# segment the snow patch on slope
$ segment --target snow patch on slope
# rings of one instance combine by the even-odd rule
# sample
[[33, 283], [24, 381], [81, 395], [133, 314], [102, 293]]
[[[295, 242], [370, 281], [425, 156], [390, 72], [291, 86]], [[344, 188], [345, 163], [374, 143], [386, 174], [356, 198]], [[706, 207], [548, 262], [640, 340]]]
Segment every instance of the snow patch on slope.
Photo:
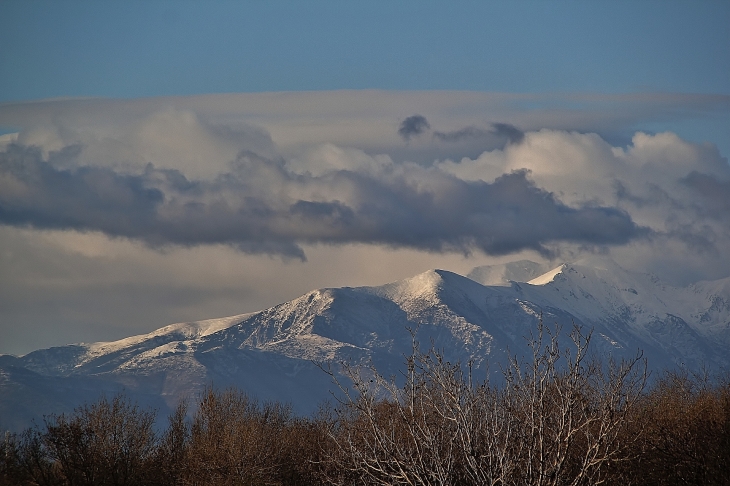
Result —
[[[155, 356], [164, 356], [173, 353], [187, 353], [186, 345], [180, 343], [189, 342], [213, 334], [230, 327], [244, 319], [251, 314], [243, 314], [223, 318], [211, 319], [194, 322], [172, 324], [161, 328], [147, 334], [133, 336], [116, 341], [85, 344], [79, 344], [86, 350], [79, 357], [72, 368], [79, 369], [91, 364], [96, 360], [106, 357], [120, 356], [116, 361], [126, 361], [125, 357], [135, 355], [138, 360], [140, 351], [144, 356], [143, 361], [148, 361]], [[124, 367], [134, 366], [129, 363], [125, 363]]]
[[565, 267], [565, 263], [527, 282], [528, 284], [533, 285], [545, 285], [553, 281], [558, 274], [562, 273]]

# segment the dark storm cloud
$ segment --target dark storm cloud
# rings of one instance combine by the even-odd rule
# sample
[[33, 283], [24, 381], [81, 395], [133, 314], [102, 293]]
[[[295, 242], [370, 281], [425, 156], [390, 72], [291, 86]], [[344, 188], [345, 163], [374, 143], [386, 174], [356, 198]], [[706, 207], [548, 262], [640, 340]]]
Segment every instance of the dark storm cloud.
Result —
[[402, 122], [398, 130], [399, 135], [405, 140], [409, 140], [412, 136], [419, 135], [431, 128], [430, 125], [425, 117], [417, 114], [408, 117]]
[[466, 140], [485, 140], [495, 147], [503, 146], [507, 143], [520, 143], [524, 137], [524, 132], [512, 125], [505, 123], [495, 123], [491, 125], [491, 129], [486, 129], [478, 127], [472, 126], [465, 127], [458, 130], [448, 132], [434, 131], [433, 137], [443, 142], [458, 142]]
[[[143, 238], [153, 230], [156, 223], [156, 209], [164, 201], [164, 195], [159, 189], [145, 187], [145, 178], [141, 176], [121, 175], [105, 168], [83, 167], [76, 170], [59, 170], [41, 158], [40, 150], [12, 145], [0, 157], [0, 223], [11, 225], [30, 225], [42, 228], [88, 230], [99, 230], [111, 235]], [[60, 153], [65, 156], [70, 150], [65, 150]]]
[[490, 183], [465, 181], [434, 168], [411, 167], [399, 173], [366, 174], [350, 170], [335, 170], [319, 176], [290, 172], [283, 161], [264, 158], [252, 153], [241, 153], [229, 172], [209, 181], [191, 181], [175, 170], [158, 170], [150, 165], [142, 174], [130, 175], [100, 168], [58, 169], [36, 149], [13, 144], [0, 155], [0, 224], [41, 228], [95, 230], [111, 235], [139, 239], [153, 246], [173, 244], [188, 246], [219, 243], [231, 245], [247, 253], [265, 253], [304, 259], [300, 243], [327, 244], [365, 243], [440, 252], [469, 252], [478, 249], [490, 254], [505, 254], [531, 248], [547, 255], [546, 245], [560, 241], [592, 245], [620, 245], [647, 234], [648, 230], [637, 226], [626, 212], [610, 207], [568, 207], [529, 180], [526, 170], [507, 174]]
[[496, 135], [506, 137], [512, 143], [520, 143], [524, 138], [524, 132], [518, 128], [510, 124], [504, 123], [495, 123], [491, 126], [493, 127], [493, 131]]
[[484, 138], [490, 136], [492, 132], [476, 127], [469, 126], [458, 130], [447, 132], [442, 132], [438, 131], [434, 132], [433, 137], [444, 142], [458, 142], [467, 139], [475, 139]]

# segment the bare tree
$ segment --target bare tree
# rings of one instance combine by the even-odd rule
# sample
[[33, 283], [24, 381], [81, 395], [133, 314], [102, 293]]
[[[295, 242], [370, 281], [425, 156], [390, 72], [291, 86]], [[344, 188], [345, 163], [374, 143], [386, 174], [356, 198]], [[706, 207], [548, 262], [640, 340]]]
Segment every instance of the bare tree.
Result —
[[392, 485], [397, 484], [449, 484], [454, 474], [456, 440], [450, 423], [433, 407], [433, 401], [438, 399], [435, 394], [426, 393], [427, 380], [422, 368], [429, 364], [420, 360], [427, 357], [415, 351], [417, 347], [414, 340], [414, 352], [408, 359], [408, 372], [405, 386], [399, 388], [394, 380], [385, 378], [372, 367], [364, 369], [342, 363], [344, 373], [352, 383], [352, 389], [340, 383], [331, 368], [322, 368], [331, 375], [346, 397], [337, 410], [338, 417], [332, 424], [330, 429], [335, 451], [333, 458], [337, 465], [336, 469], [344, 473], [335, 478], [330, 478], [331, 482], [340, 482], [346, 479], [358, 478], [368, 484]]
[[535, 335], [527, 342], [532, 351], [532, 362], [521, 363], [514, 357], [505, 373], [504, 406], [517, 418], [519, 435], [512, 438], [518, 446], [514, 452], [519, 465], [517, 483], [536, 485], [578, 484], [603, 484], [605, 467], [616, 461], [625, 460], [631, 448], [630, 437], [623, 433], [631, 427], [637, 432], [631, 411], [636, 407], [646, 384], [646, 363], [639, 352], [633, 359], [617, 363], [611, 358], [605, 367], [601, 361], [587, 357], [591, 336], [582, 333], [581, 328], [575, 326], [570, 334], [572, 347], [561, 349], [558, 341], [559, 329], [549, 330], [540, 320]]
[[[364, 369], [343, 364], [344, 373], [352, 383], [352, 388], [344, 386], [331, 369], [327, 369], [345, 396], [330, 434], [338, 452], [335, 459], [341, 468], [365, 484], [408, 484], [441, 485], [449, 484], [514, 485], [601, 484], [605, 479], [606, 467], [627, 457], [630, 449], [626, 431], [635, 425], [630, 414], [642, 394], [646, 381], [646, 364], [639, 354], [629, 361], [601, 363], [588, 357], [590, 338], [577, 327], [570, 334], [572, 346], [562, 349], [559, 344], [559, 329], [548, 330], [540, 319], [536, 332], [528, 341], [532, 354], [530, 362], [525, 363], [513, 357], [504, 372], [504, 386], [492, 386], [488, 381], [474, 382], [470, 366], [449, 362], [433, 347], [427, 352], [421, 352], [415, 338], [403, 385], [381, 375], [372, 367]], [[332, 483], [343, 482], [341, 477], [331, 479]]]

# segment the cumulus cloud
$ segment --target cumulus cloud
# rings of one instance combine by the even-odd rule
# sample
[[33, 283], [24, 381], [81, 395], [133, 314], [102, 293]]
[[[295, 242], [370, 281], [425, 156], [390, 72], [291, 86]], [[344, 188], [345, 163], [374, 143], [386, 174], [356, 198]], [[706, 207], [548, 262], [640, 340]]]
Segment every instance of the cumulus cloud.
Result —
[[696, 194], [698, 203], [695, 207], [699, 217], [715, 220], [724, 221], [730, 224], [730, 180], [720, 180], [715, 176], [709, 174], [705, 174], [693, 171], [680, 181], [689, 188]]
[[548, 244], [560, 241], [594, 245], [622, 244], [647, 234], [623, 210], [602, 206], [568, 207], [552, 194], [533, 184], [525, 170], [503, 175], [492, 182], [462, 180], [438, 169], [427, 169], [413, 164], [382, 166], [380, 172], [334, 169], [318, 175], [292, 173], [283, 160], [272, 160], [251, 152], [242, 152], [228, 171], [211, 180], [189, 180], [181, 172], [148, 165], [142, 174], [125, 174], [106, 168], [84, 166], [72, 169], [59, 169], [53, 166], [54, 152], [47, 159], [35, 148], [13, 144], [0, 155], [0, 224], [50, 229], [99, 230], [109, 235], [140, 239], [154, 246], [173, 244], [187, 246], [222, 243], [232, 245], [245, 252], [274, 254], [304, 259], [300, 244], [334, 244], [365, 243], [440, 252], [469, 252], [477, 250], [496, 255], [531, 249], [548, 255]]
[[437, 163], [438, 167], [464, 180], [491, 180], [503, 173], [523, 169], [530, 171], [530, 176], [537, 186], [554, 194], [569, 207], [585, 207], [591, 205], [620, 208], [628, 213], [636, 224], [651, 229], [651, 238], [631, 245], [622, 253], [625, 260], [661, 274], [669, 271], [678, 283], [685, 283], [700, 274], [724, 277], [730, 270], [730, 264], [723, 257], [730, 249], [730, 166], [713, 145], [690, 143], [671, 133], [648, 134], [637, 132], [628, 147], [613, 147], [598, 135], [554, 130], [527, 132], [522, 143], [484, 153], [476, 159], [464, 158], [458, 161], [447, 160]]
[[398, 130], [398, 134], [405, 140], [408, 141], [413, 136], [419, 135], [430, 129], [430, 125], [424, 116], [416, 114], [408, 117], [402, 122]]

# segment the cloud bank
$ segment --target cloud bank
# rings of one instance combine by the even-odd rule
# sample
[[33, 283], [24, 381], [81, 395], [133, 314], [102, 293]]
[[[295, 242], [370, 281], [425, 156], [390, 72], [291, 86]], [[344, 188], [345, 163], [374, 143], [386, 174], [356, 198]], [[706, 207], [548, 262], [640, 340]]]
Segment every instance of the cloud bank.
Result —
[[[464, 93], [445, 94], [443, 100], [421, 96], [355, 92], [350, 94], [264, 95], [139, 101], [68, 101], [6, 106], [0, 113], [0, 120], [15, 120], [23, 126], [19, 133], [6, 137], [0, 157], [0, 224], [41, 229], [91, 231], [138, 240], [154, 248], [225, 244], [245, 253], [274, 255], [305, 260], [303, 246], [364, 244], [440, 253], [503, 255], [530, 250], [550, 259], [569, 251], [606, 251], [610, 248], [673, 242], [693, 251], [720, 254], [727, 236], [728, 165], [714, 146], [689, 143], [670, 133], [651, 135], [637, 131], [627, 146], [614, 146], [599, 134], [563, 129], [565, 109], [560, 107], [550, 120], [559, 128], [521, 129], [512, 120], [529, 127], [544, 110], [505, 110], [505, 103], [537, 102], [532, 98]], [[617, 106], [632, 106], [622, 115], [630, 121], [638, 105], [659, 106], [655, 111], [705, 106], [715, 97], [656, 97], [616, 99]], [[411, 107], [419, 101], [430, 114], [387, 118], [388, 110]], [[511, 121], [474, 121], [473, 106], [485, 107]], [[363, 116], [339, 108], [344, 95]], [[604, 116], [595, 113], [583, 125], [591, 127]]]
[[250, 152], [241, 152], [228, 171], [210, 180], [191, 180], [178, 170], [156, 168], [150, 163], [141, 174], [125, 174], [106, 167], [82, 166], [64, 170], [54, 166], [55, 158], [64, 159], [83, 150], [73, 146], [44, 158], [39, 148], [11, 144], [0, 155], [0, 224], [46, 229], [70, 229], [80, 231], [100, 231], [108, 235], [142, 240], [153, 246], [175, 245], [228, 244], [248, 253], [263, 253], [305, 259], [301, 244], [341, 244], [362, 243], [411, 248], [425, 251], [470, 253], [476, 249], [495, 256], [530, 249], [550, 256], [549, 244], [564, 242], [587, 245], [618, 245], [649, 235], [650, 231], [635, 224], [628, 213], [618, 208], [591, 204], [569, 207], [530, 180], [527, 171], [519, 170], [497, 177], [494, 181], [466, 181], [437, 168], [424, 168], [415, 164], [395, 164], [385, 157], [376, 162], [361, 152], [359, 160], [351, 160], [353, 152], [339, 154], [349, 168], [324, 170], [321, 174], [295, 173], [287, 167], [286, 161], [269, 159]]

